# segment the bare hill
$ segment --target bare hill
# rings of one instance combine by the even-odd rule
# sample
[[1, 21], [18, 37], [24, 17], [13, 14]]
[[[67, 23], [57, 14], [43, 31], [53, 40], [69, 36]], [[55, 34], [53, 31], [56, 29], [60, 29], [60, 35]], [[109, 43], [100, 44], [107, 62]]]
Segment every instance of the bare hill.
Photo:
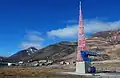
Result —
[[[39, 50], [35, 49], [37, 48], [31, 47], [30, 48], [20, 51], [13, 55], [8, 58], [6, 59], [8, 60], [12, 60], [13, 62], [13, 60], [17, 61], [24, 60], [22, 61], [35, 60], [47, 59], [56, 60], [62, 60], [75, 61], [76, 57], [76, 54], [77, 42], [70, 42], [64, 41], [54, 44], [50, 45]], [[120, 41], [120, 40], [114, 40], [111, 38], [113, 34], [113, 33], [120, 32], [118, 31], [120, 30], [115, 30], [114, 32], [112, 31], [108, 31], [100, 32], [95, 34], [90, 38], [86, 39], [88, 48], [88, 50], [96, 52], [101, 54], [102, 55], [95, 58], [94, 56], [94, 60], [107, 60], [120, 59], [119, 54], [120, 54], [119, 50], [120, 52], [120, 43], [117, 41]], [[111, 41], [108, 39], [112, 39]], [[110, 33], [112, 32], [112, 34]], [[119, 34], [120, 34], [120, 33], [117, 33]], [[114, 44], [115, 43], [117, 44]]]

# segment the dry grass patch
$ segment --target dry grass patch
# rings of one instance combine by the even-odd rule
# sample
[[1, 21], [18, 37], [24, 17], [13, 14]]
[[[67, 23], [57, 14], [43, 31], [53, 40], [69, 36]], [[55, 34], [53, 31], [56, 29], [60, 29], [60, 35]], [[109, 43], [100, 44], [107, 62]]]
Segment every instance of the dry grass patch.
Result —
[[80, 76], [66, 75], [58, 75], [54, 73], [57, 72], [66, 71], [66, 70], [54, 68], [48, 68], [42, 67], [44, 68], [0, 68], [0, 78], [2, 77], [3, 78], [88, 78], [86, 77]]

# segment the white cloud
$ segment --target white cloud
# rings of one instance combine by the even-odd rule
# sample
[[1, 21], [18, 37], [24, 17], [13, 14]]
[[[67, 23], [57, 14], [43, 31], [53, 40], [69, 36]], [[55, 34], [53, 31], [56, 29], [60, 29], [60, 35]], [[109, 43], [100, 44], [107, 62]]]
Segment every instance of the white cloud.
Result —
[[42, 38], [40, 33], [36, 31], [30, 31], [32, 32], [27, 32], [27, 35], [26, 36], [29, 41], [40, 42], [45, 40]]
[[44, 39], [42, 38], [40, 33], [36, 31], [30, 31], [32, 32], [27, 32], [27, 34], [25, 36], [26, 41], [24, 41], [21, 43], [21, 47], [25, 49], [31, 47], [33, 47], [38, 48], [38, 49], [42, 47], [42, 42], [43, 44]]
[[[84, 27], [85, 25], [85, 32], [86, 34], [90, 34], [101, 31], [109, 30], [113, 29], [120, 28], [120, 21], [109, 22], [105, 22], [100, 20], [85, 20]], [[48, 32], [47, 33], [48, 36], [58, 38], [64, 39], [69, 38], [77, 38], [78, 25], [76, 24], [77, 25], [73, 25], [67, 26], [64, 28], [53, 30], [52, 30]]]
[[68, 27], [61, 29], [53, 30], [49, 32], [47, 32], [48, 36], [53, 37], [65, 38], [69, 38], [76, 37], [77, 31], [77, 26], [70, 26], [72, 27]]
[[108, 22], [106, 22], [98, 20], [89, 20], [85, 21], [85, 32], [88, 33], [95, 33], [96, 32], [110, 30], [120, 28], [120, 21]]

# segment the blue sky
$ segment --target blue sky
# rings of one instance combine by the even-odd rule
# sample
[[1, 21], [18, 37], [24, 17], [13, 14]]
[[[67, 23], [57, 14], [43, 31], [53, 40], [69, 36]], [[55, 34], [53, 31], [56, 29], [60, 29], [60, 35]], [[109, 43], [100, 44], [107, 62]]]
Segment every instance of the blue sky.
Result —
[[[34, 46], [38, 48], [41, 48], [47, 45], [55, 43], [61, 41], [73, 41], [77, 40], [77, 28], [78, 24], [79, 8], [79, 0], [0, 0], [0, 48], [0, 55], [3, 56], [8, 56], [13, 54], [22, 49], [30, 47], [30, 46]], [[83, 10], [83, 14], [85, 26], [85, 30], [86, 34], [89, 34], [104, 30], [113, 29], [120, 27], [120, 9], [119, 11], [120, 5], [119, 6], [120, 1], [118, 0], [83, 0], [82, 4]]]

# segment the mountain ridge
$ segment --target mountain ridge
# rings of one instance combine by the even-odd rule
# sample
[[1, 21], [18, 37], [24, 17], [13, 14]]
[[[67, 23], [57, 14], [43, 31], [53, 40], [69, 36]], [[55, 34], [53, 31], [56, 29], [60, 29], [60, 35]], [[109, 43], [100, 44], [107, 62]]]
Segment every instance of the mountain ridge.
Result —
[[[63, 41], [61, 42], [49, 45], [41, 49], [37, 49], [33, 47], [27, 48], [29, 49], [22, 50], [7, 58], [8, 62], [9, 60], [12, 61], [10, 60], [17, 62], [15, 61], [20, 61], [22, 60], [28, 62], [26, 61], [35, 60], [41, 60], [45, 59], [56, 60], [63, 60], [61, 59], [68, 60], [75, 60], [76, 56], [76, 53], [75, 52], [77, 48], [77, 42], [73, 42]], [[101, 56], [96, 58], [96, 59], [105, 60], [115, 59], [119, 58], [118, 55], [119, 54], [118, 49], [119, 49], [120, 43], [115, 44], [111, 44], [111, 42], [114, 43], [115, 41], [116, 40], [114, 40], [110, 42], [109, 39], [111, 39], [112, 36], [116, 33], [120, 35], [120, 31], [120, 30], [116, 30], [114, 31], [108, 31], [98, 32], [94, 34], [90, 38], [86, 39], [88, 47], [88, 48], [90, 51], [99, 52], [103, 55]], [[119, 41], [120, 41], [120, 37], [119, 40], [116, 41]], [[116, 48], [116, 50], [113, 49]], [[112, 50], [113, 52], [113, 53], [111, 52]], [[118, 31], [119, 33], [117, 33]]]

